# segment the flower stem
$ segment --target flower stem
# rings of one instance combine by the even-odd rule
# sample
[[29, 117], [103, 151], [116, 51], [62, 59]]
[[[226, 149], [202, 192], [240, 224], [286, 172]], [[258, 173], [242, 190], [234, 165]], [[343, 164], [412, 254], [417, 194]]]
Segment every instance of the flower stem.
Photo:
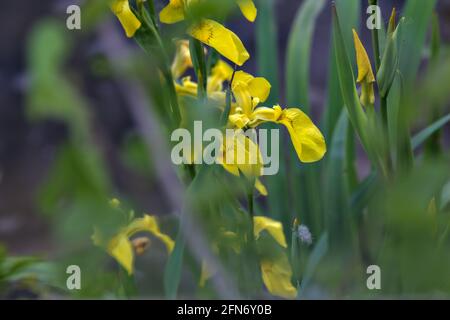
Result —
[[[374, 28], [371, 30], [372, 34], [372, 42], [375, 60], [376, 71], [378, 72], [379, 69], [381, 64], [381, 57], [379, 43], [379, 33], [377, 28]], [[378, 0], [369, 0], [369, 5], [378, 5]]]

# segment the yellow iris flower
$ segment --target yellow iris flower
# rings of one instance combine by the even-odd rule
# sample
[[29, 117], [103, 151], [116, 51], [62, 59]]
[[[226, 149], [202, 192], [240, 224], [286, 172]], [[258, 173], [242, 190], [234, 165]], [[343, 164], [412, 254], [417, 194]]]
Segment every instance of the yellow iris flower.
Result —
[[272, 122], [283, 125], [287, 128], [298, 157], [302, 162], [309, 163], [321, 160], [326, 152], [326, 145], [325, 140], [322, 134], [307, 115], [297, 108], [291, 108], [283, 109], [277, 104], [273, 108], [263, 107], [257, 107], [261, 102], [265, 102], [269, 95], [271, 87], [270, 83], [264, 78], [256, 78], [242, 71], [237, 71], [232, 84], [232, 89], [236, 102], [233, 106], [229, 119], [232, 124], [239, 128], [254, 128], [263, 123], [268, 122]]
[[116, 16], [119, 20], [126, 33], [127, 37], [133, 37], [136, 32], [142, 25], [138, 18], [135, 15], [131, 9], [129, 4], [129, 0], [114, 0], [111, 4], [111, 9]]
[[248, 180], [255, 181], [255, 187], [261, 195], [266, 196], [268, 195], [268, 191], [260, 180], [263, 164], [262, 156], [258, 145], [250, 139], [240, 130], [235, 130], [233, 137], [226, 137], [226, 141], [223, 141], [221, 153], [219, 155], [218, 160], [225, 170], [235, 176], [240, 176], [241, 172]]
[[366, 107], [374, 105], [375, 101], [374, 88], [375, 78], [369, 58], [367, 52], [362, 43], [356, 31], [353, 28], [353, 33], [356, 55], [358, 70], [358, 74], [357, 83], [361, 85], [361, 92], [360, 101], [362, 105]]
[[160, 231], [156, 217], [148, 215], [143, 216], [145, 217], [133, 220], [130, 224], [121, 230], [111, 239], [105, 241], [99, 230], [96, 229], [92, 237], [92, 239], [95, 245], [105, 248], [109, 255], [110, 255], [127, 271], [129, 275], [133, 275], [134, 265], [134, 255], [133, 244], [130, 238], [134, 235], [141, 232], [148, 232], [160, 240], [165, 244], [168, 254], [172, 252], [175, 244], [173, 240], [167, 235]]
[[[284, 250], [281, 255], [273, 256], [260, 256], [260, 267], [262, 279], [268, 291], [273, 295], [285, 298], [292, 299], [297, 296], [297, 290], [293, 285], [291, 281], [292, 275], [292, 271], [287, 254]], [[275, 241], [279, 245], [286, 250], [287, 245], [282, 225], [281, 223], [270, 218], [262, 216], [256, 216], [253, 218], [254, 228], [254, 233], [255, 241], [258, 241], [262, 232], [266, 231]], [[203, 262], [200, 280], [200, 286], [204, 286], [205, 282], [214, 275], [214, 271]], [[228, 237], [238, 237], [235, 233], [231, 232], [227, 232]], [[240, 253], [240, 248], [235, 246], [232, 248], [236, 253]]]
[[[251, 57], [239, 38], [236, 34], [219, 23], [210, 19], [203, 19], [191, 25], [188, 30], [188, 34], [216, 50], [222, 55], [239, 66], [241, 66]], [[196, 2], [192, 0], [170, 0], [168, 5], [160, 12], [160, 21], [167, 24], [177, 23], [185, 19], [187, 11], [191, 3]], [[257, 10], [252, 0], [238, 0], [237, 2], [244, 15], [248, 20], [253, 22], [257, 14]]]

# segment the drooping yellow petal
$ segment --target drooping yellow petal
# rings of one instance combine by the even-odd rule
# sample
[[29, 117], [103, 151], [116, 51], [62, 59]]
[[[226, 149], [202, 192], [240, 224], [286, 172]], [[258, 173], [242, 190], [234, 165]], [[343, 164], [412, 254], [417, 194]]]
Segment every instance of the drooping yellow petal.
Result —
[[170, 0], [169, 4], [161, 10], [160, 15], [159, 13], [160, 21], [163, 23], [169, 24], [173, 24], [181, 21], [185, 19], [185, 7], [183, 0]]
[[120, 234], [112, 239], [109, 244], [107, 249], [109, 254], [116, 259], [119, 264], [123, 266], [130, 276], [133, 272], [134, 257], [132, 245], [128, 238], [125, 234]]
[[241, 11], [248, 21], [249, 20], [250, 22], [254, 22], [256, 18], [257, 14], [257, 9], [253, 1], [251, 0], [237, 0], [237, 2], [239, 6]]
[[136, 31], [141, 27], [141, 23], [134, 14], [131, 9], [129, 4], [129, 0], [115, 0], [111, 5], [111, 9], [116, 16], [119, 20], [126, 33], [127, 37], [133, 37]]
[[288, 260], [287, 255], [283, 254], [275, 260], [261, 260], [261, 270], [263, 281], [269, 292], [274, 295], [285, 298], [290, 299], [294, 299], [297, 295], [297, 289], [291, 284], [292, 272], [291, 267]]
[[358, 74], [357, 83], [361, 84], [361, 93], [360, 100], [362, 105], [366, 107], [375, 103], [374, 87], [375, 77], [373, 73], [372, 67], [367, 52], [362, 43], [356, 31], [353, 28], [353, 35], [356, 54], [357, 63], [358, 69]]
[[139, 232], [145, 231], [150, 233], [164, 243], [169, 254], [173, 251], [174, 246], [174, 242], [169, 236], [165, 234], [160, 231], [158, 223], [156, 217], [148, 215], [146, 215], [142, 218], [135, 219], [126, 229], [125, 232], [129, 238], [130, 237]]
[[326, 152], [326, 145], [325, 140], [322, 134], [307, 115], [297, 108], [290, 108], [288, 109], [284, 109], [278, 122], [286, 126], [299, 159], [303, 162], [308, 163], [315, 162], [321, 160]]
[[171, 69], [173, 76], [176, 79], [180, 78], [186, 71], [189, 68], [193, 67], [192, 59], [190, 54], [189, 43], [187, 40], [178, 40], [176, 43], [176, 51], [174, 60], [172, 64]]
[[258, 239], [262, 231], [266, 231], [275, 239], [277, 243], [281, 245], [282, 247], [287, 248], [287, 245], [284, 233], [282, 224], [279, 222], [270, 218], [262, 216], [255, 216], [253, 220], [254, 222], [254, 235], [256, 239]]
[[188, 33], [195, 38], [207, 45], [217, 50], [222, 55], [241, 67], [250, 57], [250, 56], [243, 44], [236, 34], [219, 23], [209, 19], [203, 19], [203, 20], [195, 24], [189, 29]]

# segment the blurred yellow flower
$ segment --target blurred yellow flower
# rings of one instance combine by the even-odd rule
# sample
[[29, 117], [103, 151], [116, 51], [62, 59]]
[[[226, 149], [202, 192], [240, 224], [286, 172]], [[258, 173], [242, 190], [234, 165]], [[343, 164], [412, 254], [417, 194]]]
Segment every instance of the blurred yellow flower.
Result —
[[[239, 38], [236, 34], [219, 23], [210, 19], [202, 19], [192, 24], [188, 30], [188, 34], [207, 45], [215, 49], [222, 55], [239, 66], [241, 66], [251, 57]], [[189, 5], [195, 1], [189, 0], [170, 0], [169, 4], [160, 12], [160, 18], [161, 22], [169, 24], [176, 23], [185, 19], [187, 10], [189, 9]], [[256, 18], [256, 9], [252, 1], [238, 1], [239, 6], [246, 17], [251, 21]]]
[[225, 141], [223, 141], [221, 153], [218, 158], [219, 161], [227, 172], [239, 177], [241, 173], [248, 179], [251, 181], [255, 180], [255, 187], [261, 195], [265, 196], [269, 195], [265, 187], [259, 179], [260, 178], [263, 166], [263, 159], [258, 145], [250, 139], [240, 130], [235, 130], [233, 136], [227, 136]]
[[135, 15], [131, 9], [129, 4], [129, 0], [114, 0], [111, 5], [111, 9], [116, 16], [119, 20], [126, 33], [127, 37], [133, 37], [136, 31], [141, 27], [141, 23]]
[[375, 101], [374, 89], [375, 77], [373, 73], [372, 67], [367, 52], [362, 43], [356, 31], [353, 28], [354, 46], [355, 44], [356, 55], [358, 70], [358, 74], [357, 83], [361, 85], [361, 92], [360, 101], [362, 105], [366, 107], [374, 105]]
[[173, 76], [176, 79], [180, 78], [186, 71], [188, 69], [193, 67], [192, 59], [191, 58], [189, 45], [189, 41], [184, 39], [176, 41], [176, 51], [174, 60], [172, 64], [171, 69]]
[[92, 237], [92, 239], [95, 245], [105, 248], [108, 253], [127, 271], [129, 275], [133, 274], [134, 266], [134, 260], [133, 243], [130, 239], [132, 236], [140, 232], [148, 232], [160, 240], [165, 244], [168, 254], [172, 253], [174, 246], [174, 241], [167, 235], [160, 231], [156, 217], [148, 215], [143, 216], [145, 217], [133, 220], [128, 226], [119, 231], [119, 233], [109, 240], [105, 240], [99, 230], [96, 229]]
[[[260, 257], [260, 266], [262, 279], [268, 291], [273, 295], [289, 299], [295, 298], [297, 295], [297, 290], [293, 285], [291, 281], [292, 275], [292, 271], [287, 254], [284, 251], [275, 256], [266, 256], [264, 255]], [[279, 222], [270, 218], [262, 216], [255, 216], [253, 219], [255, 241], [258, 241], [262, 232], [266, 231], [282, 248], [286, 249], [287, 245], [282, 224]], [[203, 263], [199, 286], [204, 286], [206, 280], [213, 276], [215, 272], [208, 267], [206, 263]], [[237, 237], [236, 234], [229, 232], [233, 237]], [[240, 253], [240, 250], [236, 250], [235, 248], [236, 253]]]

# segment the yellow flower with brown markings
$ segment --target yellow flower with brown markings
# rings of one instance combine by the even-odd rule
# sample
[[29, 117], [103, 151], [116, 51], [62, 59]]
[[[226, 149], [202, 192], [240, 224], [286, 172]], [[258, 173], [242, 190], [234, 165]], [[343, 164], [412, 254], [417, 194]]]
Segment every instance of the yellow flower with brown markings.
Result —
[[[219, 23], [210, 19], [203, 19], [193, 23], [187, 31], [190, 36], [213, 48], [222, 55], [239, 66], [241, 66], [251, 57], [242, 42], [236, 34]], [[186, 19], [189, 6], [196, 1], [190, 0], [170, 0], [168, 5], [160, 12], [160, 21], [167, 24], [177, 23]], [[257, 11], [253, 1], [249, 0], [238, 0], [237, 2], [245, 17], [252, 22], [256, 19]]]

